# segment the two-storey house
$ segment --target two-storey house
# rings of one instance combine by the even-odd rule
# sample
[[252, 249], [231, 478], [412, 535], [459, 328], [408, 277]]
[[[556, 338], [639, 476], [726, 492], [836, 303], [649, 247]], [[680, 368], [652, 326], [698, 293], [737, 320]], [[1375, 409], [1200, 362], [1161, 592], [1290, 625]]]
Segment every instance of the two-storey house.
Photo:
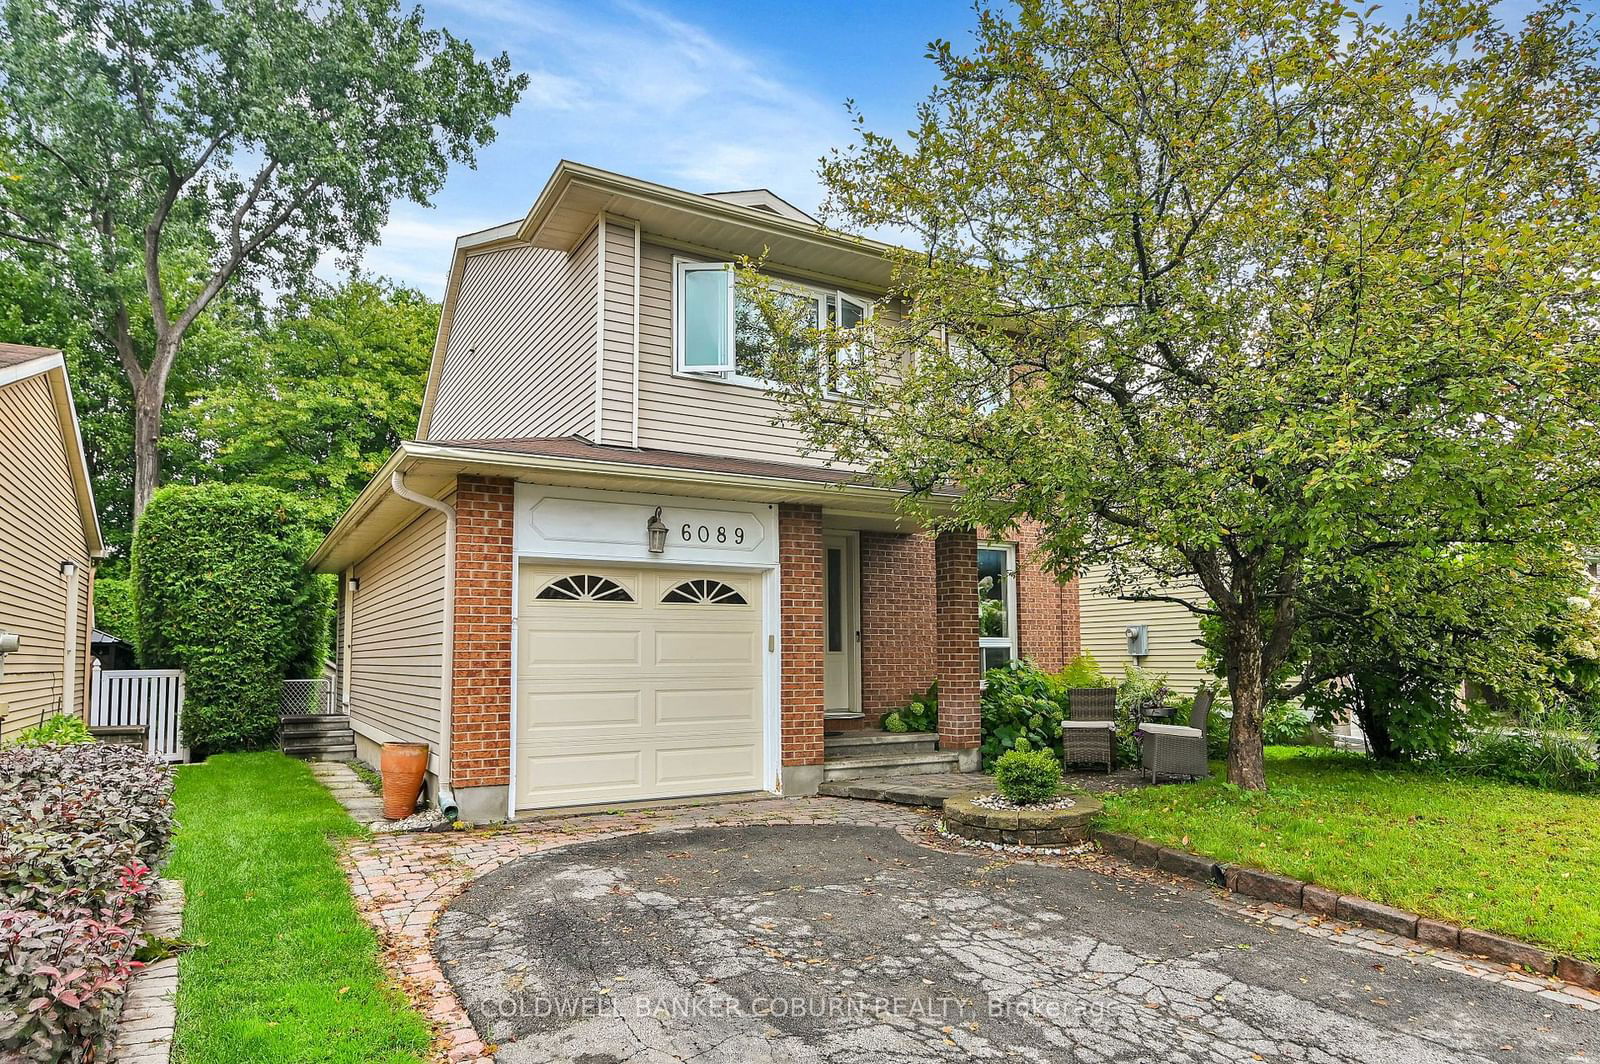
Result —
[[[981, 671], [1020, 656], [1054, 669], [1078, 652], [1077, 591], [1042, 572], [1031, 534], [993, 540], [975, 531], [927, 534], [896, 509], [897, 493], [809, 452], [762, 378], [760, 322], [740, 292], [732, 262], [758, 257], [819, 320], [847, 326], [878, 312], [891, 277], [884, 244], [836, 235], [767, 190], [696, 195], [564, 161], [524, 218], [457, 241], [416, 441], [405, 443], [332, 530], [312, 564], [341, 576], [338, 691], [363, 758], [387, 740], [430, 743], [430, 788], [469, 820], [497, 819], [540, 808], [722, 793], [814, 794], [828, 773], [976, 769]], [[942, 686], [938, 734], [887, 752], [877, 721], [937, 679]]]

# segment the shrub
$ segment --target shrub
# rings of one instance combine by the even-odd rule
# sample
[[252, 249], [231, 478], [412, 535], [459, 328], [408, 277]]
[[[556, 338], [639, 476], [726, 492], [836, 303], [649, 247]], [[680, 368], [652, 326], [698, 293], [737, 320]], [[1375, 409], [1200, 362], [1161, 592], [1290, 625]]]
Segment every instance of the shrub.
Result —
[[885, 716], [881, 724], [884, 730], [894, 732], [936, 732], [938, 728], [938, 684], [936, 680], [925, 692], [912, 698], [907, 705], [892, 711]]
[[129, 873], [155, 865], [165, 852], [172, 830], [171, 775], [169, 768], [135, 747], [91, 744], [79, 746], [10, 748], [0, 755], [0, 906], [63, 913], [79, 908], [140, 907], [144, 893], [137, 876], [130, 881]]
[[1600, 770], [1593, 738], [1581, 733], [1548, 728], [1528, 731], [1488, 731], [1473, 736], [1459, 753], [1444, 760], [1445, 766], [1460, 773], [1504, 782], [1554, 790], [1591, 791], [1600, 788]]
[[131, 958], [134, 940], [133, 913], [124, 910], [92, 915], [82, 912], [64, 916], [25, 911], [0, 911], [0, 1056], [7, 1060], [47, 1062], [98, 1060], [114, 1029], [118, 1001], [138, 963]]
[[1062, 779], [1061, 766], [1055, 755], [1048, 749], [1013, 749], [1000, 756], [993, 767], [997, 790], [1002, 796], [1017, 805], [1031, 805], [1049, 801], [1059, 793]]
[[16, 747], [0, 752], [0, 1060], [81, 1061], [102, 1059], [117, 1010], [116, 1004], [134, 968], [135, 922], [151, 897], [151, 868], [165, 852], [172, 830], [170, 769], [135, 747], [92, 744]]
[[37, 725], [27, 729], [17, 735], [10, 745], [15, 746], [72, 745], [88, 744], [95, 741], [87, 726], [81, 718], [66, 714], [58, 714]]
[[289, 675], [315, 674], [325, 653], [332, 585], [329, 579], [306, 572], [303, 564], [319, 538], [300, 502], [286, 493], [260, 486], [216, 485], [168, 487], [157, 493], [137, 525], [132, 556], [134, 594], [142, 665], [154, 668], [181, 668], [187, 673], [183, 732], [186, 743], [200, 752], [267, 745], [277, 730], [282, 680]]
[[998, 758], [1025, 737], [1034, 749], [1053, 749], [1061, 737], [1061, 723], [1068, 713], [1067, 692], [1075, 688], [1108, 686], [1092, 656], [1081, 655], [1056, 674], [1047, 673], [1026, 660], [1015, 660], [987, 673], [981, 703], [982, 736], [981, 757], [984, 770], [990, 770]]

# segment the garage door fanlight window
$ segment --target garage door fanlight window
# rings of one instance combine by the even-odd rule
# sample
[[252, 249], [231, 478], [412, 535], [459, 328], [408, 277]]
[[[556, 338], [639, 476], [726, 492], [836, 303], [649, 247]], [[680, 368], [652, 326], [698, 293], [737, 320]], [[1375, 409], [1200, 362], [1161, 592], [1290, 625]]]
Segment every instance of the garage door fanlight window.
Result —
[[535, 598], [542, 600], [553, 600], [587, 602], [634, 602], [633, 598], [625, 588], [608, 578], [591, 574], [575, 574], [557, 579], [539, 591]]
[[662, 602], [668, 604], [714, 605], [747, 605], [747, 601], [738, 590], [718, 580], [698, 579], [684, 582], [670, 589], [663, 597]]

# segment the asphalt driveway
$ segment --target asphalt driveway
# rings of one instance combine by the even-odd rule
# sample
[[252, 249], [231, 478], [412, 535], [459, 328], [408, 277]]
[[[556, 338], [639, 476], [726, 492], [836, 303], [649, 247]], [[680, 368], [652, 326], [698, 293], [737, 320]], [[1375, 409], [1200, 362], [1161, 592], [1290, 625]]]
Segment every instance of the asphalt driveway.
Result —
[[893, 830], [843, 826], [751, 826], [665, 832], [587, 843], [517, 860], [476, 882], [439, 917], [434, 949], [477, 1027], [505, 1062], [760, 1064], [764, 1062], [1077, 1061], [1539, 1062], [1593, 1060], [1600, 1054], [1600, 1014], [1579, 1012], [1493, 983], [1246, 921], [1209, 902], [1205, 890], [1104, 874], [1088, 868], [1038, 866], [926, 849]]

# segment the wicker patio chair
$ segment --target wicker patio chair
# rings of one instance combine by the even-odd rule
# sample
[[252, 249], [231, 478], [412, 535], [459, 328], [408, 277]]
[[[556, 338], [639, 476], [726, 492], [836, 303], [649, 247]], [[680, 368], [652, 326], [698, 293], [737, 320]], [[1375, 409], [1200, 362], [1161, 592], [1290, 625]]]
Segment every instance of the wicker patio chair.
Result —
[[1209, 775], [1206, 745], [1207, 726], [1215, 694], [1211, 688], [1203, 688], [1196, 693], [1189, 725], [1139, 724], [1139, 730], [1143, 735], [1141, 758], [1143, 767], [1151, 772], [1152, 783], [1161, 775], [1203, 778]]
[[1062, 746], [1063, 764], [1084, 763], [1105, 763], [1108, 774], [1114, 769], [1115, 749], [1115, 706], [1116, 692], [1114, 688], [1080, 688], [1068, 691], [1069, 718], [1062, 723]]

